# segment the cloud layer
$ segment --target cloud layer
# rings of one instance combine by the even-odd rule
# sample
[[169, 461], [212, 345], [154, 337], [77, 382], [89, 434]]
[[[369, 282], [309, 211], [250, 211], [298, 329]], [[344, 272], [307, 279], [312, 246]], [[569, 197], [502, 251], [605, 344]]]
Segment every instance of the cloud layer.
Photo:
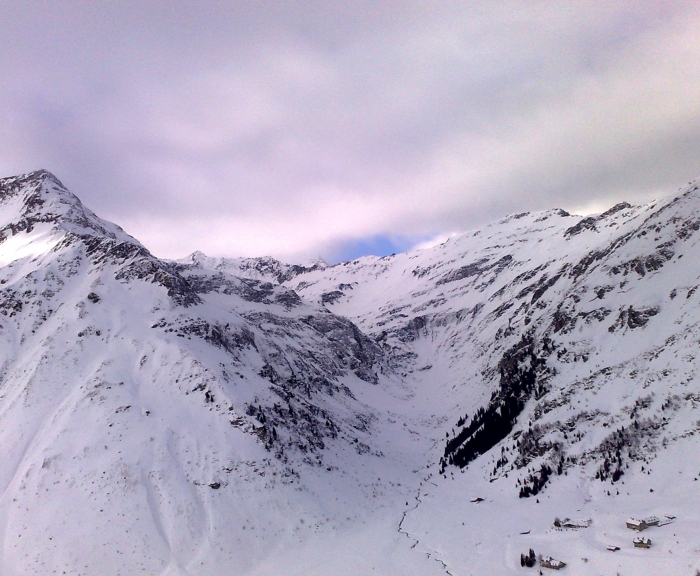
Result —
[[179, 257], [198, 249], [213, 255], [274, 255], [288, 260], [320, 256], [333, 260], [374, 251], [394, 251], [457, 230], [465, 230], [512, 212], [558, 207], [585, 212], [602, 209], [623, 198], [638, 203], [670, 192], [700, 173], [700, 82], [700, 13], [695, 3], [487, 2], [201, 2], [0, 3], [0, 101], [0, 174], [9, 175], [42, 167], [50, 169], [100, 215], [117, 222], [160, 256]]

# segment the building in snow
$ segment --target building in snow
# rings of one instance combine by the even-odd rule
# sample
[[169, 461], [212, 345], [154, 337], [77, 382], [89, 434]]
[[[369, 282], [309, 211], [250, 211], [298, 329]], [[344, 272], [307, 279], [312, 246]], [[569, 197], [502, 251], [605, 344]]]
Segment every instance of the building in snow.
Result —
[[577, 520], [573, 520], [566, 518], [561, 522], [561, 527], [571, 529], [588, 528], [592, 522], [592, 519]]
[[651, 546], [651, 541], [649, 538], [645, 537], [638, 537], [634, 538], [633, 543], [636, 548], [650, 548]]
[[549, 556], [542, 558], [540, 563], [542, 567], [558, 570], [562, 568], [567, 565], [563, 561], [557, 560]]
[[607, 548], [608, 551], [615, 552], [620, 550], [620, 547], [615, 545], [608, 545]]
[[660, 521], [658, 517], [654, 516], [651, 516], [644, 518], [643, 521], [647, 526], [647, 527], [652, 526], [658, 526]]
[[648, 527], [644, 520], [640, 520], [633, 518], [628, 518], [626, 522], [627, 528], [632, 529], [638, 531], [643, 531]]

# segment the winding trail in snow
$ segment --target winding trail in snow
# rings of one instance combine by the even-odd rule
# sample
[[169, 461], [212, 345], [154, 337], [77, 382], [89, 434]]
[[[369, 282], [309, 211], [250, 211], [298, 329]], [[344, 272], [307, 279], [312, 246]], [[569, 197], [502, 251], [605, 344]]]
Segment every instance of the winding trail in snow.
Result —
[[[406, 537], [413, 542], [410, 549], [415, 549], [420, 542], [420, 540], [412, 536], [408, 531], [404, 530], [403, 525], [409, 513], [417, 509], [422, 504], [421, 495], [421, 487], [424, 482], [429, 482], [430, 475], [421, 481], [414, 498], [416, 500], [416, 504], [412, 507], [405, 509], [398, 526], [398, 532]], [[454, 576], [450, 571], [447, 564], [440, 558], [436, 557], [435, 553], [425, 552], [427, 558], [439, 563], [442, 567], [445, 573], [450, 576]], [[435, 484], [431, 482], [435, 487]]]

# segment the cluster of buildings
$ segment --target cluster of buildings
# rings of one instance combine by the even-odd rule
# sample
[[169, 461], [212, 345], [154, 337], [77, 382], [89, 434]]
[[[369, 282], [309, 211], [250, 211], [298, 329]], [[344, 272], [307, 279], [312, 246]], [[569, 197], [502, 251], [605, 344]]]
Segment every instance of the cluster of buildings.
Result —
[[[642, 519], [630, 518], [626, 520], [626, 527], [635, 531], [641, 532], [652, 526], [660, 526], [670, 523], [676, 518], [670, 515], [666, 515], [663, 520], [653, 515]], [[590, 520], [580, 521], [572, 521], [566, 517], [560, 524], [557, 519], [556, 526], [562, 528], [585, 528], [589, 526], [591, 522]], [[558, 570], [566, 566], [565, 562], [548, 556], [541, 558], [540, 563], [542, 567]], [[651, 538], [639, 535], [633, 539], [633, 545], [637, 548], [650, 548], [652, 544]], [[621, 547], [614, 545], [608, 545], [607, 550], [614, 552], [619, 551]]]
[[[658, 526], [660, 521], [658, 517], [654, 516], [650, 516], [642, 519], [631, 518], [627, 519], [626, 524], [627, 528], [640, 532], [652, 526]], [[652, 543], [651, 538], [639, 536], [633, 539], [633, 546], [639, 548], [650, 548]]]
[[660, 521], [658, 517], [654, 516], [650, 516], [643, 519], [639, 519], [631, 518], [627, 519], [626, 524], [627, 528], [638, 531], [642, 531], [652, 526], [659, 526]]
[[[626, 524], [627, 528], [640, 532], [652, 526], [660, 526], [671, 522], [676, 517], [668, 515], [662, 520], [655, 516], [651, 516], [641, 519], [631, 518], [627, 519]], [[652, 543], [651, 539], [647, 537], [639, 536], [633, 539], [634, 546], [638, 548], [650, 548]]]

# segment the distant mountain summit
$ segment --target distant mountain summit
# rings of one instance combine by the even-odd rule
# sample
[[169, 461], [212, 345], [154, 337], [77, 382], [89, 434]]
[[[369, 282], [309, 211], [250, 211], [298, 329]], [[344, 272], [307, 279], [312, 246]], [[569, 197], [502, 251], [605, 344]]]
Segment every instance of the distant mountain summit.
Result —
[[279, 284], [286, 282], [301, 274], [314, 271], [327, 269], [328, 265], [320, 259], [306, 264], [286, 264], [271, 257], [241, 258], [223, 258], [209, 257], [200, 251], [196, 251], [187, 257], [176, 262], [180, 264], [189, 266], [194, 268], [214, 270], [255, 280], [269, 281]]
[[[558, 209], [513, 215], [428, 249], [385, 257], [371, 256], [331, 266], [319, 261], [296, 266], [268, 258], [211, 258], [198, 251], [179, 261], [160, 260], [117, 226], [96, 217], [49, 172], [0, 179], [0, 521], [2, 574], [135, 574], [493, 574], [518, 573], [538, 555], [560, 559], [571, 573], [685, 573], [700, 564], [693, 538], [700, 526], [697, 461], [688, 457], [697, 451], [700, 393], [698, 378], [700, 193], [697, 181], [672, 197], [641, 206], [620, 203], [602, 214], [581, 218]], [[653, 516], [661, 519], [651, 540], [664, 557], [634, 550], [624, 519]]]

